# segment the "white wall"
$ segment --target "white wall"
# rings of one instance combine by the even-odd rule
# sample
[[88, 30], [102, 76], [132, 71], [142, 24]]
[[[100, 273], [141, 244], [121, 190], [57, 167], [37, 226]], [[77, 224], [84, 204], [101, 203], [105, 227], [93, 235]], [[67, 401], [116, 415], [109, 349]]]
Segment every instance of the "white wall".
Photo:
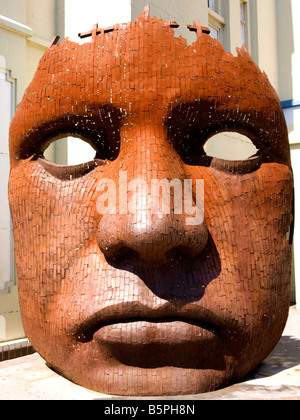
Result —
[[22, 325], [19, 309], [15, 270], [13, 260], [11, 224], [7, 196], [7, 188], [9, 172], [8, 141], [8, 125], [17, 105], [21, 100], [26, 87], [32, 78], [39, 60], [49, 46], [56, 31], [56, 21], [55, 12], [56, 0], [0, 0], [0, 107], [1, 111], [0, 116], [0, 342], [24, 337], [24, 331]]
[[[251, 45], [250, 54], [261, 70], [265, 71], [268, 76], [271, 83], [278, 93], [279, 88], [278, 73], [278, 63], [277, 56], [278, 52], [277, 31], [278, 27], [277, 20], [277, 11], [276, 2], [273, 0], [250, 0], [249, 5], [250, 19]], [[290, 0], [276, 0], [282, 4]]]
[[26, 23], [26, 1], [14, 0], [1, 0], [0, 3], [0, 15], [3, 15], [9, 18], [24, 24]]
[[[299, 23], [300, 13], [300, 0], [292, 0], [292, 11], [294, 39], [294, 52], [292, 56], [292, 67], [293, 89], [293, 98], [289, 99], [300, 100], [300, 76], [299, 78], [300, 72], [300, 27]], [[300, 136], [300, 130], [299, 133]], [[300, 142], [300, 137], [299, 140]]]
[[[294, 246], [294, 260], [295, 284], [295, 291], [297, 308], [300, 308], [300, 263], [299, 259], [300, 247], [300, 222], [299, 218], [300, 212], [300, 145], [299, 143], [291, 146], [292, 163], [293, 167], [294, 174], [295, 188], [295, 223]], [[300, 109], [299, 112], [300, 115]]]
[[300, 262], [299, 258], [300, 250], [300, 219], [299, 221], [300, 213], [300, 106], [294, 106], [296, 107], [285, 108], [284, 111], [289, 131], [289, 136], [291, 148], [291, 152], [292, 164], [294, 175], [295, 201], [295, 219], [294, 242], [293, 274], [295, 279], [295, 295], [297, 307], [300, 309]]
[[[300, 106], [294, 106], [284, 110], [287, 122], [291, 147], [292, 164], [294, 173], [295, 189], [295, 222], [294, 245], [294, 262], [296, 299], [297, 307], [300, 308], [300, 262], [299, 258], [300, 252], [300, 169]], [[300, 11], [300, 0], [290, 0], [291, 6], [290, 16], [292, 20], [286, 30], [292, 32], [292, 38], [286, 48], [290, 50], [291, 57], [289, 57], [290, 62], [286, 64], [286, 73], [284, 76], [289, 84], [287, 91], [293, 97], [284, 96], [283, 100], [292, 100], [298, 104], [300, 100], [300, 80], [299, 76], [300, 72], [300, 27], [299, 23]]]

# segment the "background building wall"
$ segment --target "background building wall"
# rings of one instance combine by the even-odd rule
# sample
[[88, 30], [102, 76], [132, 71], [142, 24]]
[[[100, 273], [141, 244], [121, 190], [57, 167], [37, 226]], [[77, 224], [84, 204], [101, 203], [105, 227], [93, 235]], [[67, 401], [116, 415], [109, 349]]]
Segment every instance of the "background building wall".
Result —
[[8, 1], [4, 0], [0, 5], [0, 105], [1, 109], [0, 126], [0, 177], [1, 181], [0, 188], [0, 265], [0, 315], [1, 319], [0, 330], [0, 341], [16, 338], [24, 334], [21, 322], [18, 303], [16, 280], [14, 270], [13, 257], [13, 247], [9, 209], [7, 195], [7, 189], [9, 170], [8, 135], [9, 124], [18, 102], [21, 98], [26, 84], [26, 41], [27, 37], [32, 35], [32, 31], [26, 24], [26, 2], [17, 0]]
[[26, 87], [32, 79], [39, 61], [49, 45], [56, 32], [56, 0], [0, 0], [0, 121], [0, 177], [1, 181], [0, 188], [0, 342], [23, 337], [24, 333], [21, 320], [18, 301], [16, 274], [13, 253], [13, 242], [11, 230], [11, 222], [7, 198], [9, 170], [8, 135], [9, 124], [18, 104], [21, 100]]
[[280, 81], [279, 86], [279, 93], [282, 103], [288, 126], [295, 185], [295, 224], [294, 247], [294, 261], [295, 293], [295, 298], [298, 306], [300, 309], [300, 261], [298, 257], [300, 253], [300, 223], [299, 219], [300, 209], [300, 80], [299, 76], [300, 72], [300, 27], [299, 23], [300, 11], [300, 2], [296, 0], [284, 1], [277, 0], [278, 32], [278, 61], [279, 77]]
[[251, 47], [250, 50], [251, 56], [261, 69], [266, 72], [274, 88], [279, 91], [277, 58], [277, 39], [276, 35], [277, 27], [277, 17], [276, 2], [273, 0], [249, 0], [249, 12], [250, 38]]
[[38, 0], [26, 0], [26, 24], [32, 29], [33, 33], [32, 37], [27, 38], [26, 53], [26, 86], [31, 82], [41, 57], [49, 46], [49, 41], [51, 41], [57, 33], [56, 22], [56, 0], [43, 0], [42, 2]]

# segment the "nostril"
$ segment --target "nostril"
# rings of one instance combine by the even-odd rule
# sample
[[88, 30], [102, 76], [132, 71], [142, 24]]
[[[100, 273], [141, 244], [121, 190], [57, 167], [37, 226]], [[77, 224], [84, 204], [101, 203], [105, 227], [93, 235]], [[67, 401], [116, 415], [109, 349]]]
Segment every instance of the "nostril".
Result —
[[167, 262], [166, 253], [158, 253], [145, 249], [140, 246], [138, 250], [130, 247], [131, 246], [121, 246], [119, 247], [112, 247], [107, 250], [104, 254], [108, 263], [114, 266], [122, 266], [127, 263], [131, 263], [137, 266], [141, 266], [154, 267], [163, 265]]
[[185, 254], [182, 246], [178, 246], [178, 247], [171, 249], [166, 252], [166, 257], [167, 261], [173, 261], [182, 260], [185, 256], [187, 254]]
[[184, 246], [178, 246], [174, 248], [173, 248], [166, 252], [166, 260], [169, 261], [179, 261], [193, 259], [198, 256], [201, 252], [201, 251], [197, 249], [193, 250], [188, 247]]
[[200, 252], [191, 252], [191, 249], [185, 246], [179, 246], [158, 254], [140, 252], [127, 246], [122, 246], [122, 247], [111, 249], [107, 252], [105, 254], [106, 259], [110, 264], [117, 265], [126, 263], [130, 262], [139, 265], [151, 267], [156, 267], [161, 266], [167, 264], [173, 264], [187, 262], [193, 259], [198, 256]]
[[125, 246], [121, 247], [123, 248], [120, 248], [118, 255], [117, 254], [116, 258], [129, 257], [137, 256], [138, 254], [139, 253], [129, 247]]
[[116, 262], [123, 260], [133, 259], [137, 257], [138, 257], [139, 254], [135, 250], [130, 248], [131, 247], [123, 246], [118, 249], [115, 249], [114, 252], [111, 252], [107, 259]]

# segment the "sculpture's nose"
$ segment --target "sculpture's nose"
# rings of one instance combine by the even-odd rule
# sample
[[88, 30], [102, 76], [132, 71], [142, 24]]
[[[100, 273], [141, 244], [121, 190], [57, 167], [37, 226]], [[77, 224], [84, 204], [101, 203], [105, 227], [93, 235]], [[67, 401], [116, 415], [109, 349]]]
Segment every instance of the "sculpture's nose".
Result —
[[182, 220], [175, 219], [172, 215], [165, 215], [159, 219], [156, 219], [150, 215], [145, 217], [144, 221], [141, 220], [144, 216], [132, 215], [125, 217], [123, 216], [119, 217], [114, 215], [113, 217], [104, 217], [98, 232], [98, 241], [100, 249], [107, 259], [117, 259], [127, 256], [136, 256], [142, 264], [154, 266], [165, 264], [171, 258], [176, 258], [182, 255], [188, 258], [194, 258], [205, 248], [208, 237], [208, 233], [204, 221], [200, 225], [187, 228]]
[[161, 265], [167, 262], [169, 258], [183, 255], [187, 258], [194, 258], [205, 248], [208, 238], [208, 233], [203, 216], [203, 188], [200, 180], [200, 188], [191, 188], [191, 180], [185, 180], [184, 168], [179, 157], [163, 135], [157, 134], [153, 128], [146, 131], [144, 127], [141, 133], [134, 132], [134, 139], [128, 148], [124, 147], [118, 159], [122, 160], [122, 171], [115, 180], [117, 194], [115, 196], [119, 201], [115, 208], [114, 214], [104, 214], [100, 220], [97, 237], [99, 248], [108, 259], [120, 259], [125, 255], [134, 256], [142, 265]]

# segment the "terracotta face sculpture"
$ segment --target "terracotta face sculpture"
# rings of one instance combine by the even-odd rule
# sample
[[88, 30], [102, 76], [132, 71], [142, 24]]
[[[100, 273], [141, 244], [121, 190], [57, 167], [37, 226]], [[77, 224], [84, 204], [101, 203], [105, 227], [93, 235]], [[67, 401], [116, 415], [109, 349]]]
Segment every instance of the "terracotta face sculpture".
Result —
[[[10, 134], [11, 171], [9, 194], [14, 233], [20, 303], [25, 331], [33, 346], [54, 369], [75, 383], [103, 393], [125, 395], [169, 395], [207, 392], [227, 385], [243, 377], [259, 364], [274, 347], [281, 336], [288, 315], [291, 247], [289, 242], [293, 189], [287, 131], [279, 100], [267, 78], [253, 62], [245, 48], [240, 49], [236, 58], [228, 53], [195, 22], [196, 41], [188, 47], [184, 38], [175, 38], [171, 23], [153, 18], [144, 13], [135, 22], [94, 33], [92, 40], [80, 45], [66, 39], [46, 52], [12, 122]], [[192, 180], [192, 204], [196, 204], [197, 180], [204, 181], [204, 218], [195, 223], [187, 223], [188, 214], [184, 205], [181, 213], [172, 206], [169, 214], [162, 211], [152, 212], [142, 188], [130, 189], [129, 182], [141, 178], [148, 187], [153, 180]], [[71, 134], [87, 141], [97, 150], [96, 159], [86, 164], [71, 166], [57, 166], [43, 158], [44, 150], [51, 141]], [[212, 135], [223, 130], [245, 134], [256, 146], [258, 153], [249, 159], [234, 161], [212, 158], [204, 153], [203, 146]], [[114, 198], [128, 194], [126, 205], [135, 194], [135, 211], [127, 211], [123, 201], [111, 206], [109, 180], [115, 184]], [[175, 189], [171, 188], [171, 200], [175, 201]], [[127, 184], [119, 181], [126, 176]]]

